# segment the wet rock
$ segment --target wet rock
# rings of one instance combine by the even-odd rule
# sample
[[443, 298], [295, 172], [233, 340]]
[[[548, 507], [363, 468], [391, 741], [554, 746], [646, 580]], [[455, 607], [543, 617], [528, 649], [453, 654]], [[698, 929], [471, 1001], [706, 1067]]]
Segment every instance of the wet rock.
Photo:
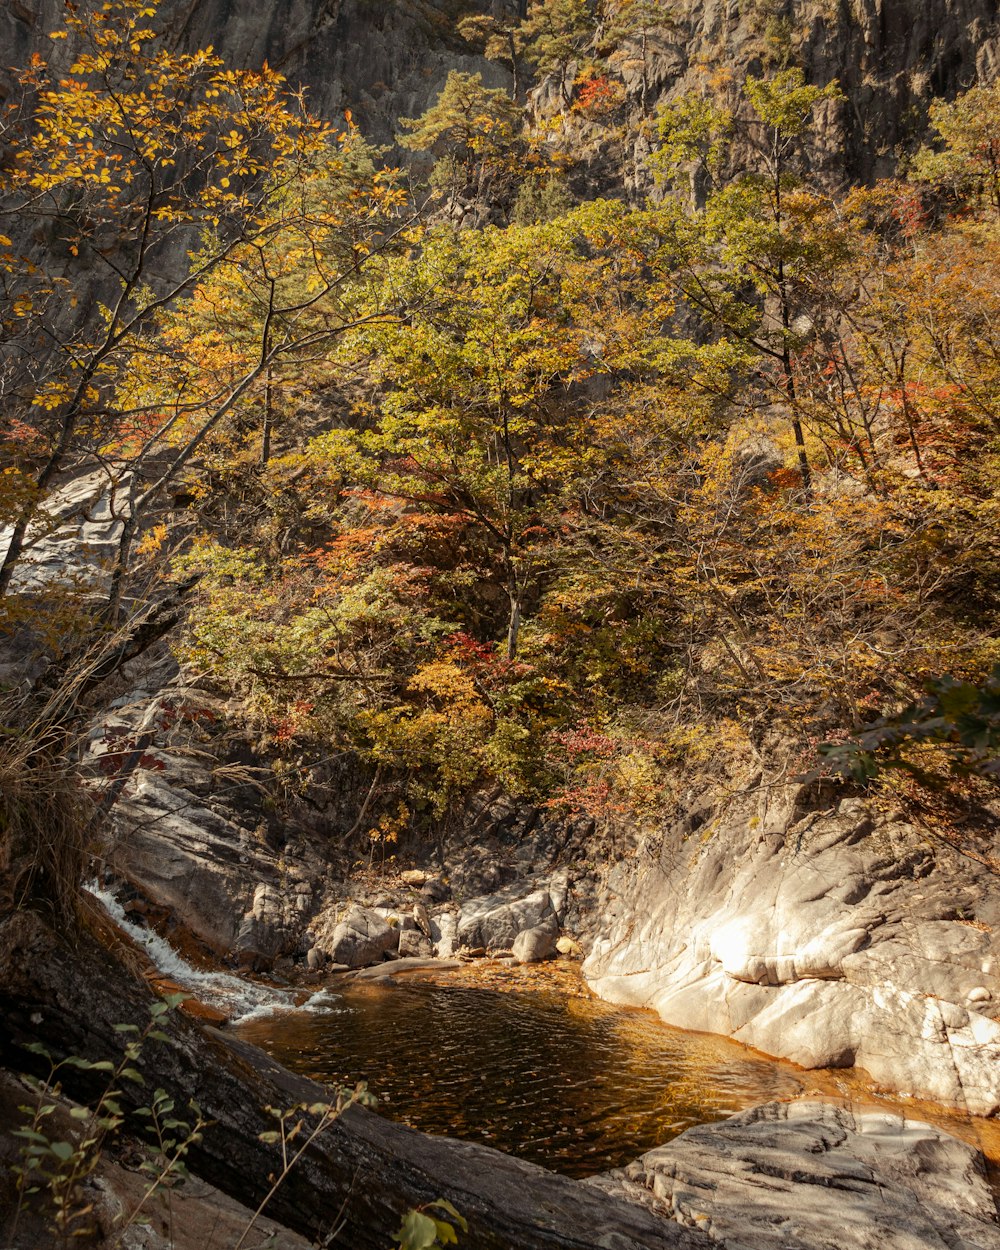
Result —
[[1000, 1242], [1000, 1229], [980, 1152], [936, 1128], [883, 1111], [853, 1112], [845, 1108], [807, 1100], [786, 1104], [772, 1103], [743, 1112], [723, 1122], [690, 1129], [665, 1146], [649, 1152], [625, 1168], [587, 1182], [611, 1194], [637, 1202], [675, 1222], [707, 1232], [712, 1243], [738, 1250], [905, 1250], [994, 1250]]
[[155, 737], [116, 805], [112, 818], [114, 839], [107, 858], [112, 872], [167, 913], [175, 929], [197, 939], [217, 955], [234, 957], [243, 967], [269, 967], [276, 958], [308, 950], [302, 943], [314, 903], [311, 886], [291, 876], [314, 871], [314, 864], [293, 862], [287, 849], [280, 859], [259, 828], [258, 794], [249, 791], [244, 807], [234, 786], [223, 800], [213, 774], [193, 757], [192, 742], [200, 742], [201, 726], [222, 723], [228, 715], [226, 703], [172, 679], [166, 669], [160, 675], [169, 683], [151, 697], [137, 686], [133, 693], [142, 696], [102, 715], [90, 728], [85, 766], [94, 773], [102, 769], [106, 756], [152, 732]]
[[272, 967], [276, 958], [293, 948], [289, 932], [289, 908], [297, 912], [295, 904], [302, 896], [290, 895], [287, 901], [278, 887], [261, 882], [255, 889], [251, 909], [244, 914], [232, 950], [242, 968], [268, 969]]
[[407, 957], [395, 960], [391, 966], [391, 977], [387, 967], [383, 965], [362, 969], [355, 972], [353, 980], [366, 983], [395, 983], [394, 978], [407, 973], [428, 971], [437, 972], [458, 970], [464, 966], [460, 960], [451, 960], [423, 957]]

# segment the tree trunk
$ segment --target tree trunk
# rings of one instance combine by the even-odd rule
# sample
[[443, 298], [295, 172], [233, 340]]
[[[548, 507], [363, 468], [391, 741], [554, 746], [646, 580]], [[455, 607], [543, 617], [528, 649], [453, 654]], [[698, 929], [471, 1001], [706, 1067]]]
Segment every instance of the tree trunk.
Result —
[[507, 636], [506, 653], [508, 661], [513, 662], [517, 654], [521, 616], [521, 608], [520, 601], [516, 589], [511, 591], [510, 608], [510, 613]]
[[[386, 1250], [405, 1210], [441, 1198], [451, 1201], [470, 1224], [459, 1245], [482, 1250], [586, 1250], [600, 1244], [623, 1250], [709, 1250], [709, 1239], [589, 1187], [479, 1145], [429, 1137], [355, 1107], [313, 1144], [268, 1205], [266, 1214], [307, 1237], [322, 1238], [341, 1220], [344, 1228], [334, 1244], [356, 1250]], [[169, 1043], [148, 1043], [141, 1060], [148, 1073], [146, 1090], [122, 1082], [124, 1107], [147, 1101], [149, 1088], [163, 1087], [181, 1109], [193, 1098], [211, 1125], [187, 1158], [192, 1172], [253, 1209], [259, 1204], [280, 1168], [278, 1147], [260, 1142], [259, 1134], [275, 1127], [262, 1108], [329, 1100], [329, 1090], [283, 1069], [258, 1050], [178, 1014], [168, 1023]], [[38, 1040], [55, 1056], [76, 1055], [94, 1060], [118, 1057], [122, 1044], [115, 1023], [146, 1024], [151, 997], [148, 988], [87, 933], [61, 938], [36, 912], [7, 910], [0, 919], [0, 1058], [17, 1070], [39, 1070], [39, 1061], [23, 1047]], [[67, 1094], [83, 1101], [99, 1092], [101, 1075], [68, 1068], [61, 1075]]]
[[264, 401], [264, 414], [260, 463], [262, 469], [266, 469], [269, 463], [271, 452], [271, 443], [273, 424], [273, 373], [272, 366], [268, 365], [266, 372], [266, 377]]

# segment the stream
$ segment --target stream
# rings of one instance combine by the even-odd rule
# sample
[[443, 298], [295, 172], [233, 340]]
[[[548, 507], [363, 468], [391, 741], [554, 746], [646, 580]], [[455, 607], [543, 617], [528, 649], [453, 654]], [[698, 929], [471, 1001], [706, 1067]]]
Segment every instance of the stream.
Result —
[[330, 1084], [348, 1084], [364, 1079], [386, 1115], [432, 1134], [453, 1136], [486, 1144], [571, 1176], [581, 1177], [619, 1165], [697, 1123], [721, 1119], [746, 1106], [802, 1093], [802, 1082], [776, 1064], [721, 1039], [666, 1028], [651, 1013], [624, 1011], [594, 999], [567, 995], [561, 987], [516, 992], [401, 981], [396, 986], [349, 987], [326, 1014], [284, 1014], [239, 1025], [239, 1036], [261, 1046], [287, 1067]]
[[716, 1121], [761, 1102], [810, 1095], [878, 1105], [933, 1123], [981, 1148], [991, 1161], [995, 1185], [1000, 1154], [1000, 1124], [952, 1114], [932, 1104], [878, 1098], [860, 1071], [805, 1071], [718, 1036], [688, 1032], [665, 1025], [651, 1012], [614, 1006], [589, 995], [575, 967], [560, 963], [527, 969], [484, 963], [433, 978], [402, 976], [392, 985], [344, 979], [313, 993], [268, 985], [219, 971], [194, 968], [159, 935], [136, 922], [107, 891], [90, 886], [117, 924], [146, 951], [159, 973], [226, 1015], [235, 1034], [263, 1049], [289, 1069], [334, 1086], [366, 1081], [385, 1115], [425, 1132], [481, 1142], [577, 1179], [621, 1165], [697, 1124]]

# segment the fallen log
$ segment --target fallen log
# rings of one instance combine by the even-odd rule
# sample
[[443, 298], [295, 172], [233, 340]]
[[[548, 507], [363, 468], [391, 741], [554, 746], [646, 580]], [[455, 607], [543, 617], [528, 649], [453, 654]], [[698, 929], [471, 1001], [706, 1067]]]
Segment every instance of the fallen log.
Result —
[[[319, 1241], [341, 1225], [335, 1244], [355, 1250], [386, 1250], [405, 1210], [442, 1198], [451, 1202], [470, 1224], [460, 1243], [482, 1250], [706, 1250], [708, 1237], [657, 1217], [645, 1209], [480, 1145], [424, 1135], [354, 1106], [315, 1141], [269, 1203], [266, 1214], [295, 1231]], [[105, 945], [86, 932], [62, 937], [39, 914], [21, 910], [0, 915], [0, 1058], [14, 1069], [38, 1071], [37, 1059], [24, 1048], [39, 1041], [55, 1056], [76, 1055], [93, 1061], [117, 1057], [122, 1046], [115, 1024], [146, 1025], [152, 1001], [148, 987]], [[277, 1147], [259, 1140], [275, 1123], [263, 1108], [330, 1100], [330, 1090], [288, 1072], [257, 1049], [175, 1012], [165, 1027], [170, 1041], [150, 1044], [143, 1057], [149, 1085], [163, 1088], [182, 1106], [193, 1098], [212, 1125], [188, 1157], [191, 1171], [233, 1198], [254, 1209], [268, 1192], [280, 1166]], [[65, 1090], [82, 1101], [95, 1097], [94, 1074], [66, 1068]], [[147, 1100], [149, 1091], [134, 1087], [133, 1106]]]

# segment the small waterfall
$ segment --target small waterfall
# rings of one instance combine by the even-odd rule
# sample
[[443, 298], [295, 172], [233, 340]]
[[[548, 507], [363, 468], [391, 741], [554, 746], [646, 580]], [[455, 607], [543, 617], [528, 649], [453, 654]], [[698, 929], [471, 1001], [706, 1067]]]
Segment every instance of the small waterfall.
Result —
[[243, 1023], [268, 1017], [278, 1012], [294, 1010], [326, 1012], [337, 1009], [338, 996], [323, 990], [315, 993], [304, 1002], [292, 992], [261, 984], [219, 971], [205, 971], [193, 967], [162, 937], [152, 929], [142, 926], [129, 916], [112, 892], [91, 881], [86, 888], [101, 904], [115, 924], [144, 949], [155, 968], [167, 978], [187, 990], [201, 1002], [225, 1012], [233, 1023]]

